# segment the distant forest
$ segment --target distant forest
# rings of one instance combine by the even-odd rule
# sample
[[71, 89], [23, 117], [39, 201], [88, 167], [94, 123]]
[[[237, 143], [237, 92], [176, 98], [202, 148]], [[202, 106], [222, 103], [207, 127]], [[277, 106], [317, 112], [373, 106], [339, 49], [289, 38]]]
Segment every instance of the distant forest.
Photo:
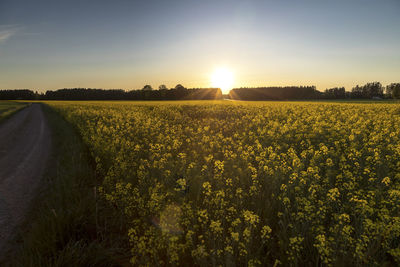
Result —
[[168, 89], [164, 86], [160, 86], [159, 90], [154, 90], [147, 84], [143, 89], [127, 91], [120, 89], [102, 89], [80, 88], [49, 90], [44, 93], [40, 93], [25, 89], [0, 90], [0, 100], [203, 100], [222, 99], [222, 91], [218, 88], [198, 88], [188, 89], [179, 84], [174, 89]]
[[0, 100], [204, 100], [221, 99], [225, 98], [237, 100], [301, 100], [326, 99], [400, 99], [400, 83], [393, 83], [384, 87], [380, 82], [373, 82], [361, 86], [357, 85], [350, 91], [346, 91], [344, 87], [327, 88], [324, 92], [318, 91], [315, 86], [298, 86], [276, 87], [238, 88], [232, 89], [229, 94], [224, 96], [219, 88], [198, 88], [188, 89], [179, 84], [174, 88], [169, 89], [164, 85], [160, 85], [158, 90], [154, 90], [150, 85], [145, 85], [143, 89], [127, 91], [120, 89], [107, 89], [75, 88], [67, 89], [49, 90], [44, 93], [40, 93], [27, 89], [16, 89], [0, 90]]
[[385, 87], [383, 87], [381, 83], [377, 82], [369, 83], [362, 86], [357, 85], [350, 91], [346, 91], [344, 87], [338, 87], [326, 89], [324, 92], [318, 91], [315, 86], [299, 86], [277, 87], [240, 88], [234, 89], [231, 90], [229, 95], [231, 99], [252, 100], [285, 100], [330, 99], [392, 99], [390, 98], [400, 99], [400, 83], [393, 83]]

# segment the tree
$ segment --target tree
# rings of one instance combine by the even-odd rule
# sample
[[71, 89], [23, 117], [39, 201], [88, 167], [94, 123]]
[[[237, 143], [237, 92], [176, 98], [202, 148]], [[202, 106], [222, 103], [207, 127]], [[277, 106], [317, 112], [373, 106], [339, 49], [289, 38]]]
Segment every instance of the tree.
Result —
[[383, 97], [383, 87], [381, 83], [379, 82], [374, 82], [372, 83], [368, 83], [364, 86], [364, 90], [366, 95], [368, 98], [379, 97]]
[[363, 96], [362, 87], [361, 87], [358, 85], [357, 85], [353, 88], [352, 89], [351, 94], [351, 98], [362, 98]]
[[368, 98], [379, 97], [383, 97], [383, 87], [381, 83], [379, 82], [374, 82], [372, 83], [368, 83], [362, 86], [357, 85], [357, 86], [352, 89], [352, 93], [351, 94], [352, 98]]
[[149, 91], [153, 90], [154, 89], [150, 86], [152, 85], [145, 85], [142, 90]]
[[393, 83], [389, 85], [388, 85], [386, 89], [387, 94], [390, 94], [390, 96], [396, 99], [400, 99], [400, 83]]
[[166, 85], [163, 84], [159, 86], [159, 90], [168, 90], [168, 87], [167, 89]]
[[346, 98], [346, 94], [345, 89], [344, 87], [337, 88], [339, 87], [335, 87], [335, 88], [326, 89], [325, 92], [325, 98], [332, 99], [342, 99]]
[[186, 89], [183, 85], [179, 84], [178, 83], [175, 87], [176, 90], [182, 90]]

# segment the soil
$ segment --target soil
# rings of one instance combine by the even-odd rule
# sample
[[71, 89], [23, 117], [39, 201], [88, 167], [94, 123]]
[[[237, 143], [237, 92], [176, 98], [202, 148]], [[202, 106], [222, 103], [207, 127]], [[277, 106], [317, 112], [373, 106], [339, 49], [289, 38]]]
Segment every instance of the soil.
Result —
[[8, 119], [0, 124], [0, 258], [5, 257], [4, 253], [9, 249], [9, 241], [11, 241], [28, 211], [31, 203], [41, 182], [51, 150], [51, 132], [41, 107], [40, 104], [33, 104], [18, 112]]

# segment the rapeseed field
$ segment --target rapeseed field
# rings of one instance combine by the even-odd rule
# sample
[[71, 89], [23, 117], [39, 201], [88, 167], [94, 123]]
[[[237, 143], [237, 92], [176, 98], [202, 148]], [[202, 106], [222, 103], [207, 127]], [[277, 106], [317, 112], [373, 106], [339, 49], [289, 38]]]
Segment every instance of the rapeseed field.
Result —
[[77, 128], [95, 160], [96, 171], [104, 179], [98, 190], [101, 198], [116, 211], [126, 230], [122, 233], [129, 240], [130, 262], [135, 265], [266, 266], [363, 266], [400, 265], [400, 108], [398, 104], [378, 103], [246, 102], [211, 101], [207, 102], [47, 102]]

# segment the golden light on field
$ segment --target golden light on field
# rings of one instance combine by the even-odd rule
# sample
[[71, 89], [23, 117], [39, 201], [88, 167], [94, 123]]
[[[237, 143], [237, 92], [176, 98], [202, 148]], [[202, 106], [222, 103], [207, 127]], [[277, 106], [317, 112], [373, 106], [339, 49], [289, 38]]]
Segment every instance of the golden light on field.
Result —
[[221, 89], [223, 94], [225, 94], [229, 93], [229, 90], [232, 89], [234, 81], [234, 77], [233, 72], [226, 68], [217, 68], [213, 73], [211, 77], [211, 83], [212, 87], [219, 88]]

